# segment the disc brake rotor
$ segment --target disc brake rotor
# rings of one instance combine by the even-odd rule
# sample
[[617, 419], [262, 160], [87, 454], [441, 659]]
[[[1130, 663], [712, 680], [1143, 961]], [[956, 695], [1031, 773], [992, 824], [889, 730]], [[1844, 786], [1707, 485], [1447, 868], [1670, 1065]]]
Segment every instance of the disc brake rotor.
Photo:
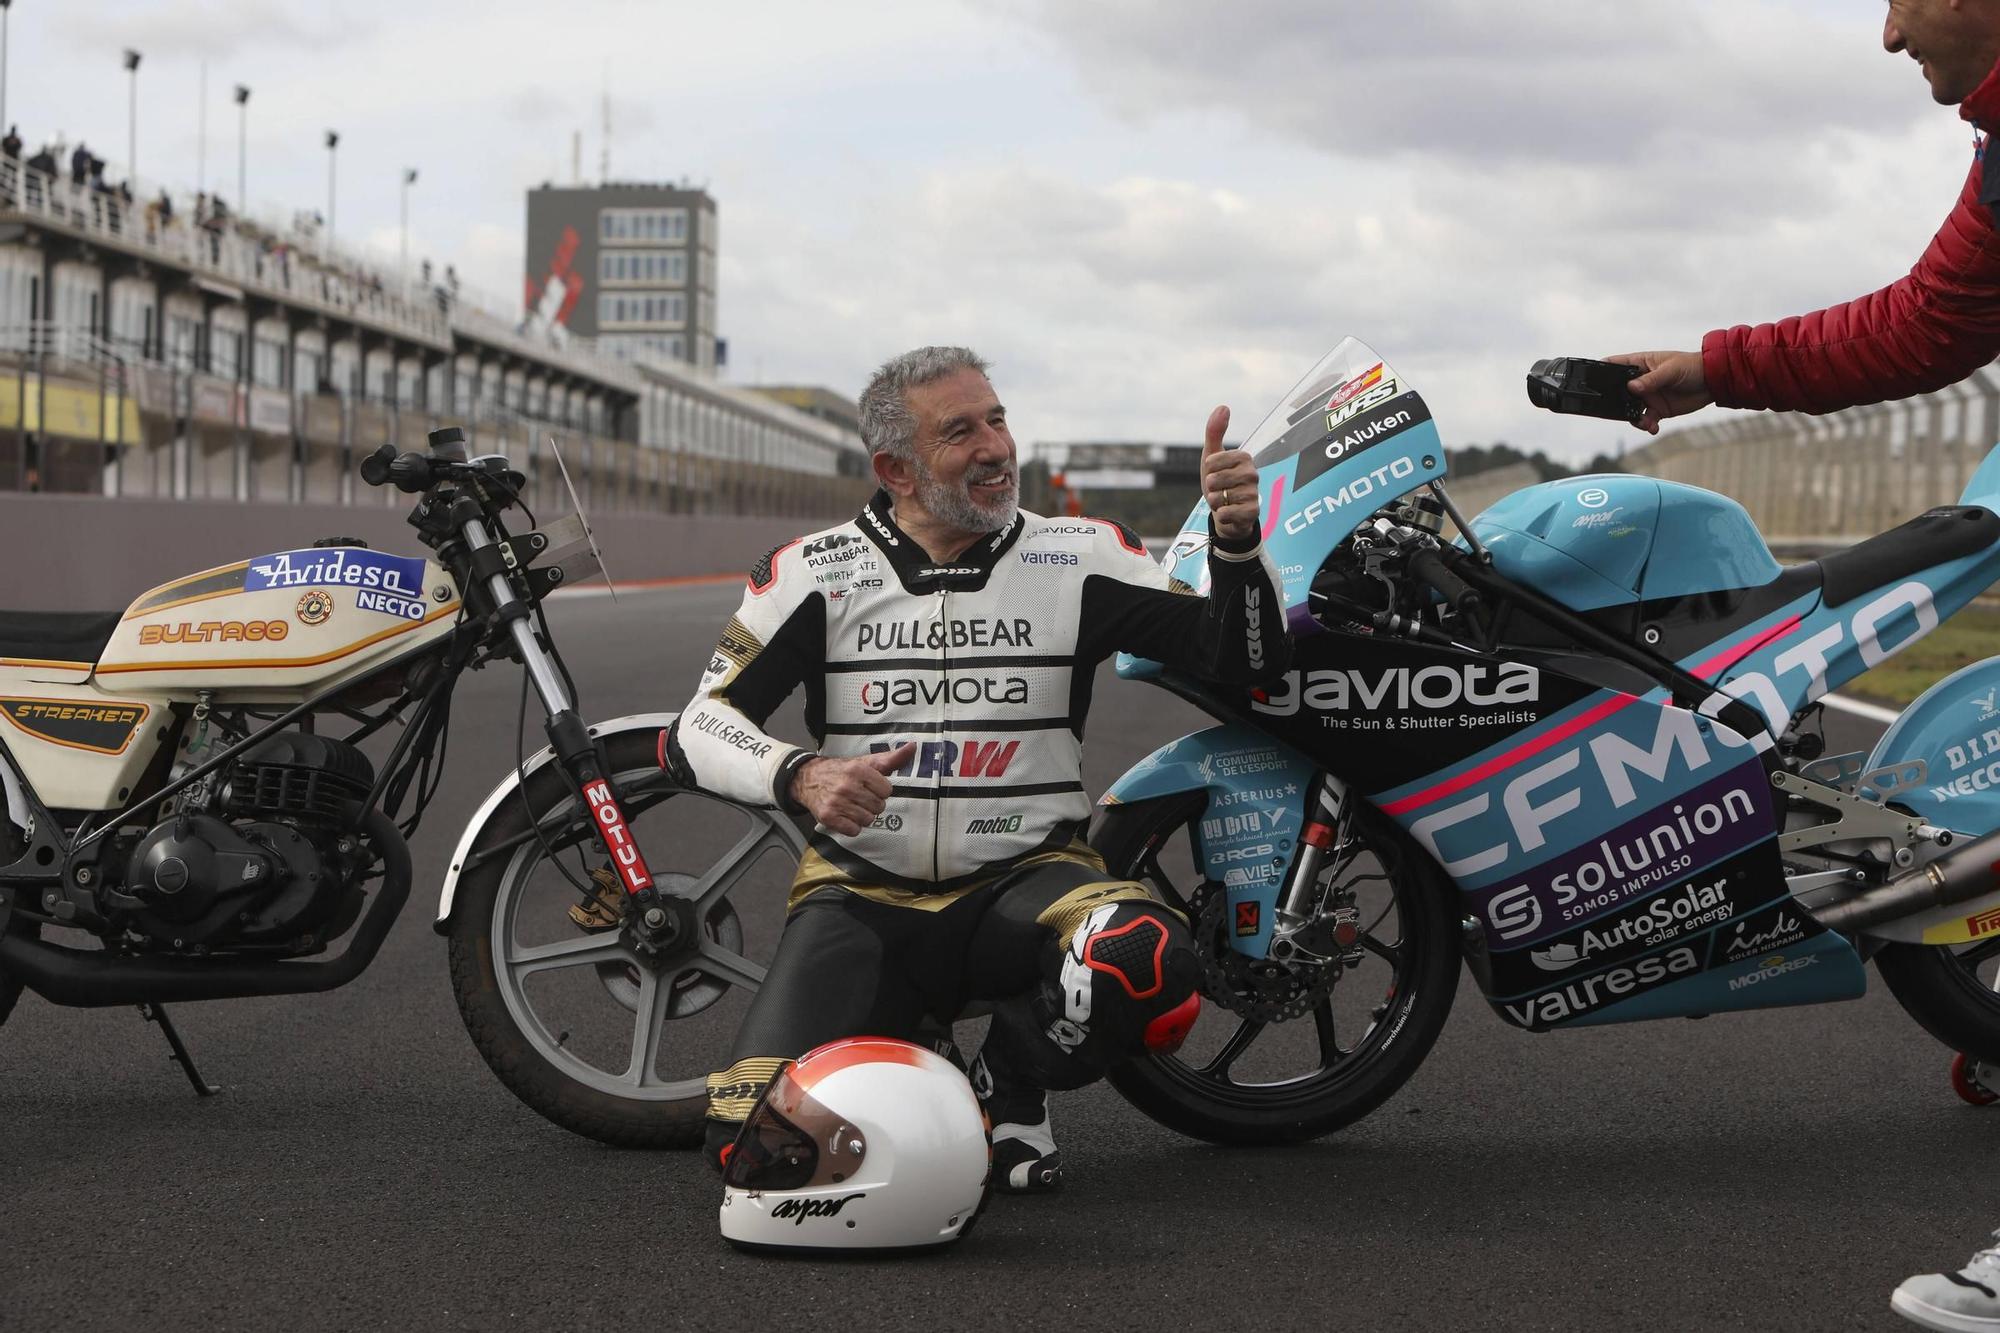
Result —
[[1319, 964], [1252, 958], [1231, 947], [1226, 932], [1226, 895], [1222, 885], [1207, 880], [1194, 892], [1190, 913], [1204, 974], [1202, 992], [1217, 1005], [1257, 1022], [1282, 1022], [1305, 1015], [1331, 993], [1341, 971], [1339, 963]]
[[[731, 988], [727, 982], [719, 981], [688, 966], [674, 976], [664, 1017], [670, 1020], [693, 1016], [717, 1002]], [[639, 964], [620, 960], [597, 964], [594, 971], [607, 994], [624, 1009], [636, 1015], [641, 987]], [[723, 948], [735, 954], [742, 954], [744, 937], [741, 920], [726, 897], [711, 910], [703, 924], [704, 934]], [[669, 873], [655, 875], [655, 882], [664, 893], [691, 886], [697, 882], [691, 876]]]

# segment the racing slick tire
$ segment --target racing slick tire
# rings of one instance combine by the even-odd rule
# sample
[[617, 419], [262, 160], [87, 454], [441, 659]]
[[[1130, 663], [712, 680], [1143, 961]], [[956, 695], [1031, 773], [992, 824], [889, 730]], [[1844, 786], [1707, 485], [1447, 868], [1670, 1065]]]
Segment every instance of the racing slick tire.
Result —
[[[1174, 1054], [1139, 1056], [1114, 1066], [1107, 1078], [1120, 1093], [1147, 1117], [1189, 1136], [1224, 1145], [1257, 1146], [1298, 1143], [1324, 1136], [1370, 1113], [1396, 1092], [1421, 1064], [1445, 1024], [1455, 997], [1460, 960], [1459, 927], [1448, 885], [1434, 863], [1386, 818], [1364, 804], [1353, 822], [1357, 853], [1335, 874], [1336, 882], [1370, 880], [1374, 901], [1363, 907], [1365, 962], [1345, 969], [1310, 1014], [1258, 1024], [1216, 1003], [1212, 969], [1205, 969], [1204, 1012], [1207, 1022], [1225, 1031], [1232, 1020], [1239, 1025], [1220, 1050], [1199, 1035]], [[1149, 883], [1165, 900], [1186, 911], [1190, 901], [1162, 871], [1159, 862], [1175, 835], [1197, 826], [1207, 806], [1201, 795], [1182, 795], [1106, 808], [1090, 837], [1113, 875]], [[1316, 1036], [1318, 1067], [1302, 1075], [1272, 1078], [1268, 1067], [1250, 1081], [1237, 1082], [1230, 1072], [1266, 1028], [1295, 1030], [1288, 1043], [1296, 1052], [1303, 1030]], [[1342, 1049], [1336, 1009], [1355, 1010], [1357, 1000], [1364, 1019], [1351, 1047]], [[1225, 931], [1197, 943], [1207, 955], [1228, 950]], [[1392, 939], [1374, 938], [1392, 908], [1398, 920]]]
[[1990, 939], [1960, 946], [1887, 943], [1875, 955], [1876, 965], [1894, 997], [1910, 1016], [1948, 1048], [1987, 1063], [2000, 1064], [2000, 993], [1994, 989], [1994, 973], [2000, 970], [2000, 940]]

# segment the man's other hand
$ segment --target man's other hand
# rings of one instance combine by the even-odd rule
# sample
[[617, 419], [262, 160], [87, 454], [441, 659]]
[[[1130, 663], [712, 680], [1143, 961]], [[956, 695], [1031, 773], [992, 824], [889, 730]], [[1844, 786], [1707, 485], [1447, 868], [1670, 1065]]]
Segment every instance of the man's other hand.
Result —
[[823, 828], [843, 836], [856, 836], [882, 813], [893, 788], [887, 775], [911, 761], [916, 751], [916, 742], [907, 742], [889, 751], [850, 758], [815, 758], [802, 765], [792, 779], [791, 794]]
[[1222, 441], [1230, 419], [1229, 407], [1219, 406], [1212, 411], [1206, 426], [1201, 466], [1203, 494], [1211, 509], [1213, 528], [1218, 539], [1235, 547], [1253, 542], [1258, 533], [1260, 510], [1259, 480], [1253, 460], [1240, 448], [1224, 448]]
[[1647, 372], [1631, 380], [1626, 388], [1645, 405], [1645, 412], [1634, 425], [1650, 434], [1658, 435], [1660, 420], [1696, 411], [1715, 402], [1707, 385], [1700, 352], [1653, 351], [1613, 355], [1605, 358], [1608, 362], [1641, 367]]

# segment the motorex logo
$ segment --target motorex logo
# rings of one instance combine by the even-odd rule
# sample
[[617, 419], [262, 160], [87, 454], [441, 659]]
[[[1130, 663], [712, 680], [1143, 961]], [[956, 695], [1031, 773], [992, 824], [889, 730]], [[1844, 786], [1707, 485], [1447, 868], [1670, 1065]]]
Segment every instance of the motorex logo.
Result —
[[290, 551], [259, 557], [248, 562], [243, 586], [246, 592], [314, 586], [340, 586], [376, 590], [418, 600], [424, 596], [424, 561], [420, 558], [395, 556], [359, 548], [339, 547]]

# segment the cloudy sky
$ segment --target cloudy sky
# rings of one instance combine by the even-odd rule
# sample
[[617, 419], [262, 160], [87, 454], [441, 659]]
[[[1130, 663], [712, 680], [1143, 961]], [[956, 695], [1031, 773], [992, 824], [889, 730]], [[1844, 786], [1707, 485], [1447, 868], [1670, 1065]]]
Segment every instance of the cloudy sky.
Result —
[[1951, 204], [1969, 160], [1970, 130], [1931, 100], [1914, 63], [1881, 52], [1882, 0], [1413, 0], [1369, 7], [1312, 0], [850, 0], [846, 3], [446, 0], [21, 0], [11, 11], [7, 113], [33, 148], [60, 131], [122, 165], [127, 137], [122, 47], [140, 48], [138, 160], [143, 176], [191, 189], [197, 178], [200, 68], [207, 61], [207, 180], [234, 197], [237, 141], [231, 84], [251, 85], [247, 145], [250, 200], [275, 214], [326, 203], [325, 128], [340, 130], [339, 232], [394, 258], [399, 167], [421, 170], [412, 198], [413, 252], [453, 260], [469, 281], [514, 300], [522, 285], [524, 190], [569, 176], [572, 131], [584, 131], [584, 173], [597, 177], [602, 93], [611, 92], [613, 177], [702, 182], [718, 198], [723, 229], [719, 317], [738, 381], [817, 381], [851, 394], [881, 358], [920, 342], [968, 342], [989, 357], [1022, 439], [1195, 439], [1210, 404], [1234, 404], [1238, 438], [1315, 358], [1345, 333], [1364, 338], [1426, 394], [1448, 443], [1508, 442], [1574, 458], [1643, 438], [1611, 425], [1538, 414], [1525, 403], [1521, 376], [1535, 357], [1694, 345], [1709, 327], [1791, 315], [1871, 290], [1905, 273]]

